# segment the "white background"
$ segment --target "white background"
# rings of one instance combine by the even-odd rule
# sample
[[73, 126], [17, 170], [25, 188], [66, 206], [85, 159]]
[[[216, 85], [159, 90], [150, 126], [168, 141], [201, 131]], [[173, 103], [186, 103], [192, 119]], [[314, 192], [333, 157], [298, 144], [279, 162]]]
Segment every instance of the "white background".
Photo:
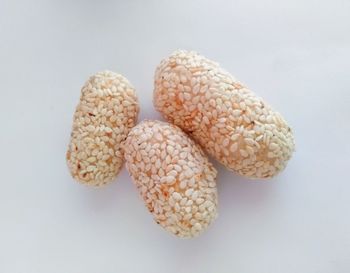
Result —
[[[0, 273], [91, 273], [127, 272], [158, 273], [186, 272], [245, 273], [350, 273], [350, 144], [350, 0], [311, 1], [300, 0], [238, 1], [108, 1], [14, 1], [0, 0], [0, 161], [1, 179], [0, 202]], [[136, 88], [141, 102], [141, 118], [160, 118], [152, 106], [153, 74], [158, 62], [177, 48], [193, 49], [216, 61], [265, 99], [287, 119], [295, 132], [297, 150], [285, 171], [270, 182], [250, 181], [227, 171], [217, 164], [220, 205], [218, 219], [204, 235], [192, 240], [181, 240], [165, 232], [153, 221], [124, 168], [115, 183], [101, 189], [89, 188], [74, 182], [67, 171], [65, 156], [74, 110], [79, 98], [81, 87], [89, 75], [104, 69], [114, 70], [126, 76]]]

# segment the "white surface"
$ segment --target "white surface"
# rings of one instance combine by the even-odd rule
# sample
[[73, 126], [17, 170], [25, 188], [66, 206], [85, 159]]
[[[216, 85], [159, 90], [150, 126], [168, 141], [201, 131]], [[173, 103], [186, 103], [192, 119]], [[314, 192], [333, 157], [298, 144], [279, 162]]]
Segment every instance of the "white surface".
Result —
[[[345, 0], [313, 1], [298, 0], [294, 1], [184, 1], [8, 1], [0, 0], [0, 146], [1, 186], [0, 201], [0, 272], [87, 273], [131, 272], [156, 273], [190, 272], [247, 273], [350, 273], [350, 181], [349, 177], [350, 95], [350, 2]], [[220, 217], [205, 234], [195, 240], [181, 240], [165, 232], [152, 221], [125, 169], [111, 186], [98, 190], [82, 186], [72, 180], [66, 168], [65, 157], [74, 109], [78, 101], [80, 88], [89, 75], [107, 68], [124, 74], [136, 86], [141, 102], [141, 118], [161, 118], [152, 107], [153, 76], [155, 67], [161, 59], [177, 48], [194, 49], [216, 61], [264, 98], [284, 115], [295, 131], [297, 150], [284, 173], [269, 182], [253, 182], [239, 177], [217, 165], [219, 172]]]

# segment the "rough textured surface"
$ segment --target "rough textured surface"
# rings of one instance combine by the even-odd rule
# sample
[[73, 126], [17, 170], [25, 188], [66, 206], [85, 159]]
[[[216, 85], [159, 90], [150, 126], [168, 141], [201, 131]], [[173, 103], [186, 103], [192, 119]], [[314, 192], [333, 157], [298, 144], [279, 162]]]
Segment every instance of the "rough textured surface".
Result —
[[168, 120], [181, 128], [188, 133], [211, 155], [228, 168], [237, 172], [241, 175], [251, 178], [267, 178], [272, 177], [285, 168], [287, 162], [290, 158], [294, 149], [294, 141], [292, 131], [280, 114], [272, 110], [270, 106], [227, 72], [216, 63], [192, 51], [178, 50], [162, 61], [156, 70], [155, 77], [154, 104], [157, 110]]
[[98, 73], [90, 78], [82, 88], [80, 100], [75, 112], [70, 142], [66, 156], [69, 169], [73, 178], [82, 183], [96, 186], [100, 186], [113, 180], [118, 173], [123, 163], [123, 156], [121, 148], [121, 143], [125, 140], [127, 135], [136, 122], [139, 110], [138, 101], [134, 89], [125, 77], [116, 73], [108, 71]]
[[180, 237], [192, 237], [201, 233], [217, 216], [217, 190], [215, 181], [217, 172], [202, 151], [200, 147], [196, 144], [179, 128], [170, 124], [158, 121], [144, 121], [131, 130], [125, 143], [125, 154], [126, 166], [149, 210], [153, 214], [155, 221], [167, 230]]

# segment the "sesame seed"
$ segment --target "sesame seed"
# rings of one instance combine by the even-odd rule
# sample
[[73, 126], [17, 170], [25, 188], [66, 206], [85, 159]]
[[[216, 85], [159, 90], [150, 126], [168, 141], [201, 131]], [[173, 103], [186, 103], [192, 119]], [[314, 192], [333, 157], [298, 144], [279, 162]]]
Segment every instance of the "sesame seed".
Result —
[[187, 187], [187, 183], [184, 179], [183, 181], [181, 181], [179, 185], [180, 189], [185, 189]]
[[181, 193], [180, 195], [178, 192], [174, 192], [172, 195], [174, 199], [178, 201], [182, 199]]
[[235, 134], [231, 136], [231, 140], [233, 141], [236, 141], [240, 136], [240, 134]]
[[183, 95], [185, 100], [189, 100], [187, 101], [191, 100], [191, 96], [190, 93], [185, 92]]
[[188, 198], [189, 197], [191, 196], [193, 192], [193, 188], [188, 188], [190, 189], [186, 190], [185, 194]]
[[177, 203], [176, 203], [174, 207], [176, 212], [179, 212], [181, 209], [180, 205]]
[[268, 152], [267, 157], [270, 158], [274, 158], [275, 156], [276, 155], [272, 152]]
[[186, 204], [186, 206], [192, 206], [193, 204], [193, 200], [188, 200]]
[[163, 138], [161, 134], [160, 133], [156, 133], [155, 136], [156, 140], [161, 141], [163, 141]]
[[184, 198], [182, 198], [180, 202], [181, 207], [182, 206], [185, 206], [188, 200], [186, 197]]
[[196, 201], [197, 197], [198, 199], [199, 192], [198, 191], [194, 191], [192, 195], [192, 200], [195, 201]]
[[239, 151], [242, 157], [248, 157], [249, 153], [248, 155], [248, 152], [242, 149], [239, 150]]
[[195, 200], [196, 204], [200, 205], [201, 204], [205, 201], [204, 200], [203, 198], [198, 198]]
[[256, 138], [256, 142], [258, 142], [263, 139], [264, 135], [260, 135]]
[[197, 222], [196, 224], [195, 222], [194, 228], [197, 230], [201, 230], [202, 226], [201, 224]]
[[255, 153], [253, 148], [249, 146], [247, 146], [245, 147], [248, 154], [250, 155], [254, 155], [254, 153]]
[[169, 176], [173, 176], [175, 178], [177, 175], [177, 171], [173, 170], [169, 171], [168, 174]]
[[238, 147], [238, 143], [233, 143], [230, 147], [230, 151], [233, 152], [237, 151]]
[[276, 150], [279, 146], [275, 143], [270, 143], [269, 148], [272, 150]]
[[86, 160], [91, 163], [92, 163], [96, 161], [96, 157], [90, 157]]
[[198, 94], [198, 93], [200, 89], [200, 85], [198, 84], [194, 86], [193, 89], [193, 94]]
[[232, 115], [235, 117], [236, 117], [240, 116], [241, 112], [241, 110], [237, 109], [236, 109], [232, 111]]
[[182, 159], [186, 159], [187, 157], [187, 153], [185, 152], [181, 152], [180, 155], [181, 160]]
[[175, 181], [175, 177], [171, 176], [167, 176], [166, 181], [166, 183], [171, 183]]
[[254, 146], [255, 145], [255, 141], [253, 139], [249, 138], [245, 138], [244, 140], [247, 145]]
[[191, 169], [187, 169], [189, 170], [186, 170], [185, 175], [187, 178], [191, 178], [194, 174], [192, 170]]
[[171, 145], [167, 146], [167, 152], [172, 155], [174, 151], [174, 150], [173, 146], [169, 146]]
[[88, 172], [92, 172], [92, 171], [96, 170], [96, 166], [90, 165], [86, 168], [87, 173]]
[[176, 203], [173, 197], [170, 197], [168, 201], [170, 206], [173, 207], [174, 207], [175, 203]]

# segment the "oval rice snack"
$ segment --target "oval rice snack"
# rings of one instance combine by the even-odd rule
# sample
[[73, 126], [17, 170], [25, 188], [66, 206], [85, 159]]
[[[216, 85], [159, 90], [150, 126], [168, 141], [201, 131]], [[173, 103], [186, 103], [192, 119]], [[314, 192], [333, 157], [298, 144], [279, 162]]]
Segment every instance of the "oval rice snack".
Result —
[[217, 216], [217, 190], [215, 181], [217, 172], [197, 144], [192, 141], [181, 129], [171, 124], [158, 121], [144, 121], [131, 130], [125, 143], [125, 154], [126, 166], [136, 185], [147, 207], [157, 223], [170, 232], [180, 237], [188, 238], [200, 235]]
[[69, 169], [73, 178], [84, 184], [96, 186], [101, 186], [113, 180], [120, 170], [123, 163], [123, 156], [121, 147], [121, 143], [125, 140], [130, 130], [136, 123], [139, 110], [138, 101], [134, 89], [126, 78], [119, 74], [109, 71], [104, 71], [91, 76], [82, 88], [81, 93], [80, 101], [76, 109], [74, 116], [71, 138], [66, 157]]
[[284, 169], [294, 150], [294, 141], [292, 131], [280, 114], [274, 110], [265, 102], [227, 72], [216, 63], [192, 51], [178, 50], [162, 61], [156, 70], [155, 77], [154, 104], [157, 110], [170, 122], [178, 126], [193, 137], [206, 151], [229, 169], [237, 172], [241, 175], [251, 178], [268, 178], [272, 177]]

